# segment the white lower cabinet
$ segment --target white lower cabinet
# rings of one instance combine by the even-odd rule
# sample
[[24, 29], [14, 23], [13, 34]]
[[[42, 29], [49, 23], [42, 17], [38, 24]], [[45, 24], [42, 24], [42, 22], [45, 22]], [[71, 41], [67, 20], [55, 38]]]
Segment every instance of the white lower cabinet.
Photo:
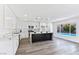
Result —
[[0, 55], [5, 55], [10, 53], [9, 50], [10, 44], [10, 40], [1, 40], [0, 43]]
[[19, 43], [18, 35], [13, 35], [11, 39], [7, 38], [3, 39], [1, 39], [0, 44], [0, 55], [15, 55], [16, 52], [18, 47]]

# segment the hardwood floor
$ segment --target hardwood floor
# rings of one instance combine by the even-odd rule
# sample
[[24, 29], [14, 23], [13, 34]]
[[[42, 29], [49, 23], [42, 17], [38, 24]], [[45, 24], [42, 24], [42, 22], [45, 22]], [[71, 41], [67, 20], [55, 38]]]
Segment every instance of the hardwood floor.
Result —
[[20, 42], [20, 45], [18, 49], [17, 50], [16, 55], [78, 55], [79, 53], [79, 43], [70, 42], [65, 40], [55, 38], [51, 41], [46, 41], [33, 43], [31, 46], [26, 39], [22, 39]]

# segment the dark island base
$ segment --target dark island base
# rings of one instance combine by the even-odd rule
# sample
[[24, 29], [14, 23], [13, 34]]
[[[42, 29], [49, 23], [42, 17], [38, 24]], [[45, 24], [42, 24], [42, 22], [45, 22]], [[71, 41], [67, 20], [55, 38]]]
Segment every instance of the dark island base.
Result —
[[52, 35], [53, 37], [52, 33], [43, 33], [41, 34], [32, 34], [32, 42], [38, 42], [43, 41], [52, 40]]

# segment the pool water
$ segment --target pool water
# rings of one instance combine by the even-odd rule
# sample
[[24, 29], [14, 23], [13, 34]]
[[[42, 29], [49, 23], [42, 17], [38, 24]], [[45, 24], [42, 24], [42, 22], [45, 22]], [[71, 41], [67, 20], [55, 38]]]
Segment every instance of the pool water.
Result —
[[63, 36], [79, 36], [79, 34], [75, 34], [67, 33], [58, 33], [61, 34]]

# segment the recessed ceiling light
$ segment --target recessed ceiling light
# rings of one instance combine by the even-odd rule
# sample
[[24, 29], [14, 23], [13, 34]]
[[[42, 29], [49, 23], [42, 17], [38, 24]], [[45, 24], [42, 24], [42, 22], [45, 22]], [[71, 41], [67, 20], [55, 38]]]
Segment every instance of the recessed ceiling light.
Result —
[[42, 17], [38, 17], [36, 18], [40, 18]]
[[41, 17], [36, 17], [36, 19], [41, 19]]
[[27, 16], [27, 14], [23, 15], [26, 16]]

